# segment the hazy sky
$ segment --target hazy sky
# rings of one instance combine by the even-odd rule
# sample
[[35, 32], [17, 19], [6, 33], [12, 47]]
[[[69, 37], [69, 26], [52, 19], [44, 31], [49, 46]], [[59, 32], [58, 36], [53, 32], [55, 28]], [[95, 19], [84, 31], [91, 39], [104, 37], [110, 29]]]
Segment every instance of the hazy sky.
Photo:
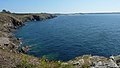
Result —
[[4, 9], [9, 10], [13, 12], [42, 12], [57, 13], [67, 13], [82, 12], [120, 12], [120, 0], [0, 0], [0, 10]]

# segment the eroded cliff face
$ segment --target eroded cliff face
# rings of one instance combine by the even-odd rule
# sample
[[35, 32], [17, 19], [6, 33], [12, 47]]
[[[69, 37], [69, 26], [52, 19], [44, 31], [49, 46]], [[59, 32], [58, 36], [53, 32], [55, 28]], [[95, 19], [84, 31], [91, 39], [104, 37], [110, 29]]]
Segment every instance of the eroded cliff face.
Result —
[[56, 17], [57, 16], [50, 14], [43, 13], [39, 14], [15, 14], [14, 16], [23, 22], [32, 21], [39, 21], [49, 19]]
[[16, 26], [20, 26], [18, 25], [23, 23], [19, 20], [20, 19], [15, 18], [11, 15], [10, 14], [0, 13], [0, 31], [5, 31], [3, 32], [11, 31], [9, 30], [15, 27]]
[[54, 18], [55, 16], [54, 15], [42, 13], [43, 14], [17, 14], [13, 13], [15, 14], [9, 13], [0, 13], [0, 48], [6, 50], [13, 52], [17, 52], [16, 51], [19, 46], [20, 42], [20, 40], [14, 37], [12, 32], [14, 31], [19, 27], [24, 25], [26, 23], [24, 22], [33, 21], [38, 21]]

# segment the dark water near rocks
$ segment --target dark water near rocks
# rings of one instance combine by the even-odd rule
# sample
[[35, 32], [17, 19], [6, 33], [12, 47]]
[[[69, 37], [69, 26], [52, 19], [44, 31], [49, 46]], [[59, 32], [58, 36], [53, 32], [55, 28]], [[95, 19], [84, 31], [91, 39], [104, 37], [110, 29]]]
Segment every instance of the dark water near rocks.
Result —
[[107, 57], [112, 55], [116, 55], [120, 54], [120, 14], [88, 14], [84, 15], [73, 15], [59, 16], [56, 18], [44, 21], [32, 22], [27, 23], [27, 25], [20, 28], [20, 30], [19, 28], [15, 34], [18, 38], [22, 38], [23, 44], [24, 45], [28, 45], [32, 46], [32, 48], [28, 53], [35, 56], [39, 57], [43, 56], [47, 56], [49, 59], [60, 60], [66, 61], [82, 55], [89, 54], [94, 55], [105, 56]]

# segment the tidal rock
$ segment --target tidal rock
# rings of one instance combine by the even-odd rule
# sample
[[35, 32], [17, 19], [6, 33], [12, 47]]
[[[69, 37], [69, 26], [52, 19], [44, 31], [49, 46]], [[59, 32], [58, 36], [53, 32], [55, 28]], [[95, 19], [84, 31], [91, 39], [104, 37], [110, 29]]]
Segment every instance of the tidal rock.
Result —
[[21, 53], [25, 53], [25, 55], [30, 48], [29, 46], [24, 46], [20, 48], [19, 51]]

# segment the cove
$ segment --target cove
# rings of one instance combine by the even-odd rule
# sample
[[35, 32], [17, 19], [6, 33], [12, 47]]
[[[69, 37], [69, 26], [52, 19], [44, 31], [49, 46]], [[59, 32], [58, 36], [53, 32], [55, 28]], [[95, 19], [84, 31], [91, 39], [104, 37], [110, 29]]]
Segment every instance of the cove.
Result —
[[26, 26], [21, 27], [15, 32], [15, 36], [18, 38], [19, 38], [23, 39], [21, 40], [23, 44], [21, 45], [28, 45], [32, 47], [30, 51], [28, 51], [28, 54], [38, 57], [46, 56], [48, 59], [53, 60], [58, 60], [67, 61], [76, 57], [79, 56], [87, 54], [103, 56], [108, 57], [112, 55], [116, 55], [120, 54], [120, 14], [86, 14], [82, 15], [65, 15], [59, 16], [53, 19], [42, 21], [38, 21], [28, 22], [27, 21]]

